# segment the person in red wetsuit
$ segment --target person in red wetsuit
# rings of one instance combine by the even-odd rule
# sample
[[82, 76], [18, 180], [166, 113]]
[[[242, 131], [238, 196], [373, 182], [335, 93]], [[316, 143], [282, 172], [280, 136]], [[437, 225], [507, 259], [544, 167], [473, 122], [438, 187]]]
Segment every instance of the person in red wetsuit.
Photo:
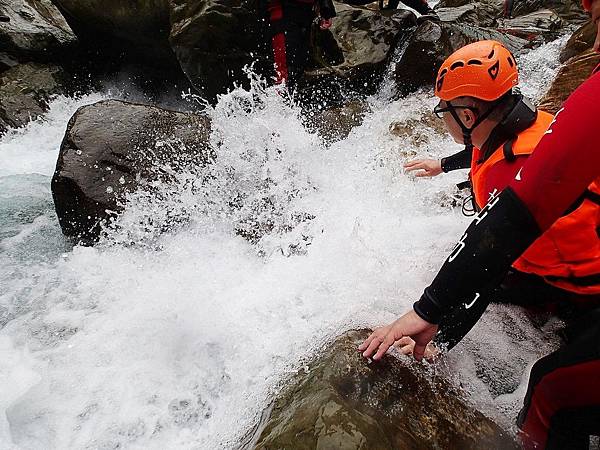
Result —
[[268, 36], [273, 53], [274, 63], [274, 79], [276, 84], [286, 83], [288, 87], [294, 88], [302, 77], [310, 57], [310, 36], [313, 20], [317, 19], [321, 29], [328, 29], [331, 25], [336, 13], [332, 0], [264, 0], [261, 4], [264, 13], [266, 9]]
[[[600, 113], [600, 71], [596, 69], [595, 73], [570, 96], [531, 156], [527, 160], [518, 174], [500, 194], [491, 199], [474, 219], [434, 279], [411, 310], [389, 325], [376, 329], [359, 348], [365, 357], [381, 358], [391, 346], [407, 337], [415, 341], [413, 354], [418, 361], [423, 358], [427, 346], [438, 331], [438, 324], [450, 316], [453, 309], [463, 304], [477, 304], [483, 293], [495, 288], [504, 277], [512, 264], [545, 232], [566, 213], [599, 200], [588, 188], [600, 178], [600, 153], [595, 126]], [[531, 371], [527, 394], [518, 421], [524, 447], [528, 449], [583, 449], [589, 447], [589, 435], [600, 435], [600, 309], [596, 308], [571, 321], [566, 345], [536, 362]], [[584, 7], [592, 13], [592, 21], [599, 26], [595, 49], [600, 48], [600, 0], [584, 0]]]

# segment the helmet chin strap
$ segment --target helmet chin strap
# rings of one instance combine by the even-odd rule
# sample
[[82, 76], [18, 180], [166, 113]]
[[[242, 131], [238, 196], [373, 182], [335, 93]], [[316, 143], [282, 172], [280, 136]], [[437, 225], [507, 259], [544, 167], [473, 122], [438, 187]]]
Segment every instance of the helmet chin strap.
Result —
[[[472, 133], [475, 129], [478, 126], [492, 113], [494, 109], [498, 106], [499, 102], [495, 102], [489, 109], [479, 116], [477, 118], [471, 128], [468, 128], [462, 121], [458, 115], [453, 105], [448, 100], [446, 103], [450, 108], [450, 112], [452, 116], [461, 128], [463, 135], [463, 141], [466, 149], [471, 153], [474, 147], [472, 140]], [[476, 107], [471, 110], [477, 111]]]

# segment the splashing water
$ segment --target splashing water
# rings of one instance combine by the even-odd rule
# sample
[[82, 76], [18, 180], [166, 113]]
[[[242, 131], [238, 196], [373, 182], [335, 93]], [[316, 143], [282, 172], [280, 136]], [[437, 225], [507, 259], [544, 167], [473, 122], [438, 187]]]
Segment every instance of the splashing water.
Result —
[[[456, 182], [464, 180], [464, 172], [424, 181], [402, 173], [407, 153], [438, 157], [459, 150], [449, 138], [419, 123], [436, 101], [422, 92], [396, 102], [374, 97], [364, 122], [342, 141], [327, 144], [306, 129], [299, 110], [271, 90], [256, 83], [249, 92], [237, 89], [206, 110], [214, 123], [210, 142], [218, 157], [212, 166], [179, 174], [176, 181], [130, 195], [126, 211], [95, 248], [73, 247], [61, 237], [48, 188], [66, 123], [77, 107], [107, 97], [101, 93], [77, 99], [58, 98], [45, 118], [0, 139], [0, 372], [0, 443], [27, 449], [70, 448], [235, 448], [285, 378], [330, 339], [347, 329], [385, 324], [410, 307], [432, 277], [468, 221], [447, 203]], [[497, 307], [486, 317], [483, 324], [448, 359], [447, 373], [459, 377], [476, 404], [490, 415], [509, 423], [517, 411], [524, 369], [551, 346], [544, 333], [532, 327], [515, 308]], [[415, 121], [413, 132], [419, 139], [393, 137], [387, 130], [391, 121]], [[528, 61], [556, 61], [560, 44], [553, 43], [523, 57]], [[529, 85], [536, 94], [543, 84], [532, 72]], [[176, 227], [168, 226], [174, 217], [186, 217]]]

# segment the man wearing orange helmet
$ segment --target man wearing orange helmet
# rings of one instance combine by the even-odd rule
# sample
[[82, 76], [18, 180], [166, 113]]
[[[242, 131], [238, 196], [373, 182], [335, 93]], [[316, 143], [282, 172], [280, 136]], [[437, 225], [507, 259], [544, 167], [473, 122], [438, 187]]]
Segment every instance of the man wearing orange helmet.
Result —
[[[457, 143], [464, 143], [466, 148], [461, 154], [470, 156], [470, 173], [475, 209], [480, 210], [515, 178], [555, 118], [546, 112], [538, 111], [521, 95], [512, 90], [518, 83], [518, 72], [514, 57], [503, 45], [495, 41], [481, 41], [466, 46], [452, 54], [439, 69], [434, 92], [441, 100], [435, 111], [444, 121], [449, 131]], [[445, 343], [450, 349], [463, 338], [479, 319], [491, 301], [512, 303], [554, 311], [566, 318], [583, 310], [600, 305], [600, 241], [596, 232], [600, 227], [600, 205], [594, 202], [587, 202], [559, 220], [516, 261], [499, 286], [488, 292], [481, 292], [475, 303], [467, 302], [453, 310], [441, 323], [436, 342]], [[593, 182], [588, 191], [600, 197], [600, 188]], [[403, 351], [409, 352], [413, 346], [410, 341]]]
[[[412, 310], [387, 326], [376, 329], [359, 348], [365, 357], [380, 359], [391, 346], [406, 339], [415, 340], [413, 354], [418, 361], [423, 358], [427, 345], [437, 333], [439, 324], [451, 317], [457, 308], [475, 305], [499, 284], [513, 263], [540, 237], [565, 215], [582, 208], [595, 207], [599, 198], [589, 187], [600, 180], [600, 157], [596, 130], [600, 109], [600, 70], [596, 69], [593, 75], [570, 96], [531, 155], [517, 172], [506, 188], [483, 207]], [[595, 308], [570, 324], [566, 345], [538, 361], [531, 370], [527, 395], [518, 421], [524, 448], [573, 449], [589, 448], [589, 435], [600, 435], [600, 308]], [[584, 7], [592, 13], [592, 20], [598, 27], [595, 49], [600, 49], [600, 0], [583, 0]], [[581, 240], [591, 246], [596, 245], [599, 237], [581, 236], [576, 233], [572, 237], [577, 246]], [[464, 105], [451, 100], [453, 107]], [[477, 143], [471, 126], [472, 142]]]

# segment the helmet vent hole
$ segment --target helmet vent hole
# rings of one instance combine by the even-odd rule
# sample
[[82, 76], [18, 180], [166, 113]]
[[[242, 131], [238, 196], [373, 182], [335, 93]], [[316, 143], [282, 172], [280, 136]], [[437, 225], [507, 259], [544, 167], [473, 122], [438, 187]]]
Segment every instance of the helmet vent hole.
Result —
[[514, 67], [514, 62], [512, 58], [513, 57], [508, 57], [510, 58], [507, 58], [509, 64], [511, 68]]
[[450, 66], [450, 70], [454, 70], [460, 67], [464, 67], [465, 63], [461, 61], [457, 61]]
[[492, 49], [492, 50], [488, 56], [488, 59], [492, 59], [494, 57], [495, 53], [495, 49]]
[[444, 68], [446, 69], [443, 69], [441, 73], [439, 75], [440, 78], [446, 75], [448, 71], [448, 69]]
[[473, 59], [468, 61], [467, 65], [481, 65], [483, 64], [480, 60], [476, 59]]

